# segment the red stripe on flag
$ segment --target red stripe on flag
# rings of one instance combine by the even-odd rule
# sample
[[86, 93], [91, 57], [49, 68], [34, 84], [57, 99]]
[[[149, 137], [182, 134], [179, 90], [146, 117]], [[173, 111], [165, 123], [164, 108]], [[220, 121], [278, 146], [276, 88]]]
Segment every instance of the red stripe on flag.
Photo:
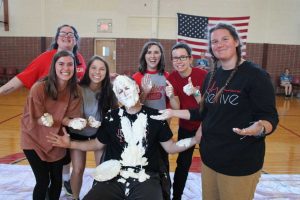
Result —
[[237, 29], [238, 33], [243, 33], [248, 32], [248, 29], [243, 29], [242, 30], [238, 30]]
[[207, 18], [210, 20], [221, 21], [233, 21], [244, 20], [248, 20], [251, 18], [248, 16], [244, 16], [246, 17], [211, 17]]
[[199, 42], [192, 41], [190, 40], [179, 39], [176, 41], [183, 42], [187, 42], [185, 43], [196, 45], [205, 46], [209, 45], [207, 43]]
[[233, 23], [231, 24], [237, 27], [243, 26], [247, 27], [249, 24], [250, 23]]

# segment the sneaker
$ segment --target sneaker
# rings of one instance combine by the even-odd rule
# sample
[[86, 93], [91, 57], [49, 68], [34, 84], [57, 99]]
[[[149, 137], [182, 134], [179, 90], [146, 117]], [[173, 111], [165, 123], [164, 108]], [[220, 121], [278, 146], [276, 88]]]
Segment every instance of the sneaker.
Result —
[[70, 183], [70, 179], [69, 181], [63, 181], [63, 186], [64, 190], [67, 195], [72, 195], [72, 191]]

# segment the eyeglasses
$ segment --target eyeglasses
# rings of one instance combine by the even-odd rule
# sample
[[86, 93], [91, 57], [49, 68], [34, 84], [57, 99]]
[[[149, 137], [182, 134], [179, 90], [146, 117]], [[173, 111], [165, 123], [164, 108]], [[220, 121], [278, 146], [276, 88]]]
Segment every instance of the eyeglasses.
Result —
[[74, 38], [75, 36], [73, 32], [59, 32], [58, 35], [60, 37], [65, 37]]
[[190, 56], [181, 56], [179, 57], [172, 57], [172, 61], [175, 62], [180, 61], [178, 60], [182, 61], [186, 61]]

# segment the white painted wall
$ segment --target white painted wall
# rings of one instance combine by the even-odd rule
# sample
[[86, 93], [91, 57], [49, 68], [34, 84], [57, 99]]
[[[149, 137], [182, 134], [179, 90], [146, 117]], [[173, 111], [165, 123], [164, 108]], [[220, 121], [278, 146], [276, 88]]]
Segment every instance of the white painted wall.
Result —
[[[4, 25], [0, 23], [0, 36], [45, 36], [52, 37], [55, 33], [57, 27], [63, 24], [71, 24], [77, 28], [81, 37], [122, 38], [145, 38], [176, 39], [177, 29], [177, 12], [202, 16], [220, 17], [251, 16], [248, 37], [248, 42], [253, 43], [294, 44], [300, 45], [300, 0], [192, 0], [9, 0], [9, 17], [10, 23], [9, 32], [4, 31]], [[113, 19], [113, 29], [112, 33], [97, 33], [97, 19]], [[3, 5], [0, 12], [1, 21], [3, 19]]]

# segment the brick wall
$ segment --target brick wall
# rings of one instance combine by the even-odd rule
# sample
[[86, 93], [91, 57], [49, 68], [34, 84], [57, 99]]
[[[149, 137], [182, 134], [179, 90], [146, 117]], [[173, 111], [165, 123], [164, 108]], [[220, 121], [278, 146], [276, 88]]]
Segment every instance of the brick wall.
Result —
[[[295, 76], [300, 76], [300, 45], [261, 44], [249, 43], [247, 45], [247, 59], [251, 60], [256, 63], [262, 66], [270, 73], [274, 83], [276, 82], [278, 76], [283, 72], [286, 67], [290, 68], [291, 74]], [[49, 48], [52, 38], [28, 37], [0, 37], [0, 66], [7, 67], [17, 67], [21, 71], [37, 56], [46, 49]], [[120, 38], [116, 40], [117, 61], [116, 65], [118, 73], [131, 75], [133, 73], [137, 71], [139, 55], [144, 43], [148, 41], [148, 39], [138, 39]], [[94, 38], [81, 38], [80, 43], [80, 52], [84, 57], [86, 61], [94, 54]], [[170, 50], [172, 46], [177, 41], [173, 40], [165, 40], [159, 40], [164, 47], [166, 59], [166, 70], [170, 72], [173, 70], [170, 58]]]
[[0, 37], [0, 66], [3, 67], [17, 67], [19, 71], [20, 71], [26, 67], [36, 56], [40, 54], [41, 50], [41, 39], [38, 37]]

